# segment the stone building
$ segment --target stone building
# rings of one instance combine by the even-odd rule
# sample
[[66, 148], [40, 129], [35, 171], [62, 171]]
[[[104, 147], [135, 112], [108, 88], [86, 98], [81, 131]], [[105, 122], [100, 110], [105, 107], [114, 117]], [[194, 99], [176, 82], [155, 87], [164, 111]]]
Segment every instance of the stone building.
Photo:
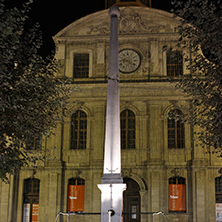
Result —
[[[180, 20], [173, 18], [173, 14], [150, 7], [152, 1], [144, 0], [106, 0], [106, 8], [114, 4], [119, 5], [121, 12], [121, 16], [119, 20], [119, 51], [121, 119], [122, 176], [128, 188], [124, 193], [124, 212], [131, 213], [124, 215], [123, 221], [152, 222], [152, 215], [138, 214], [142, 212], [154, 212], [163, 211], [168, 222], [211, 222], [216, 221], [216, 203], [219, 217], [222, 200], [222, 180], [221, 174], [222, 160], [216, 155], [206, 153], [203, 148], [197, 146], [194, 137], [194, 128], [178, 119], [170, 118], [171, 113], [184, 114], [190, 105], [189, 98], [178, 90], [168, 79], [188, 74], [185, 58], [191, 56], [187, 49], [177, 48], [176, 43], [178, 36], [176, 29]], [[82, 18], [74, 22], [55, 35], [54, 39], [57, 49], [56, 57], [63, 65], [58, 76], [60, 78], [67, 77], [72, 78], [73, 84], [77, 87], [69, 101], [63, 123], [58, 123], [57, 127], [49, 138], [42, 138], [42, 149], [29, 151], [46, 156], [46, 162], [40, 162], [33, 167], [24, 169], [17, 175], [11, 176], [9, 184], [0, 183], [0, 222], [25, 222], [36, 221], [43, 222], [54, 221], [58, 212], [75, 211], [93, 213], [100, 212], [100, 191], [97, 186], [101, 181], [103, 170], [103, 157], [105, 130], [109, 40], [110, 22], [107, 8]], [[100, 215], [78, 215], [70, 217], [70, 221], [100, 221]], [[154, 216], [154, 222], [164, 221], [164, 216]], [[71, 193], [78, 189], [82, 191], [78, 197]], [[164, 46], [172, 47], [172, 51], [163, 50]]]

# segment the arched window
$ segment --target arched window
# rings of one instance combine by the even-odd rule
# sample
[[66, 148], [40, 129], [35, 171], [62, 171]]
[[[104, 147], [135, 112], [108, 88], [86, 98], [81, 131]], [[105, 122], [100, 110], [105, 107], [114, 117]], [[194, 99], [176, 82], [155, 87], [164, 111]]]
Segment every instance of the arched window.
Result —
[[67, 211], [70, 212], [83, 212], [84, 210], [85, 189], [85, 180], [81, 178], [70, 178], [68, 182], [68, 186]]
[[218, 177], [216, 178], [215, 179], [215, 191], [216, 199], [216, 203], [222, 203], [222, 177]]
[[40, 184], [40, 180], [38, 179], [33, 178], [29, 178], [24, 180], [23, 199], [23, 221], [31, 222], [32, 221], [38, 221], [39, 203], [39, 196]]
[[186, 211], [186, 179], [182, 177], [173, 177], [169, 178], [169, 212], [178, 212], [185, 213]]
[[179, 51], [168, 51], [167, 54], [167, 76], [174, 77], [178, 76], [183, 75], [183, 57], [181, 52]]
[[124, 149], [135, 149], [135, 113], [128, 109], [127, 109], [123, 111], [122, 111], [120, 116], [121, 122], [121, 148]]
[[185, 139], [184, 124], [182, 120], [181, 119], [183, 115], [182, 111], [181, 111], [177, 109], [174, 109], [168, 112], [168, 148], [184, 148], [185, 146]]
[[169, 179], [169, 184], [185, 184], [186, 180], [185, 178], [181, 177], [172, 177], [170, 178]]
[[70, 178], [68, 182], [69, 185], [85, 185], [85, 180], [81, 178]]
[[86, 149], [87, 135], [87, 117], [86, 113], [80, 110], [78, 110], [72, 115], [71, 120], [71, 144], [70, 149]]

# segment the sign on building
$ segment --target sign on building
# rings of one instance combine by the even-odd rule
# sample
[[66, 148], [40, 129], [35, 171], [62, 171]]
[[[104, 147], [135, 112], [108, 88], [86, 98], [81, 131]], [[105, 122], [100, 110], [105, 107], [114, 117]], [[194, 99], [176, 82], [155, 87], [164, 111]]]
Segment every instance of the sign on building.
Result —
[[186, 185], [184, 184], [170, 184], [169, 187], [169, 211], [186, 211]]
[[216, 203], [216, 222], [222, 222], [222, 203]]
[[85, 186], [83, 185], [69, 185], [68, 188], [68, 212], [73, 212], [84, 211], [84, 202], [85, 190]]

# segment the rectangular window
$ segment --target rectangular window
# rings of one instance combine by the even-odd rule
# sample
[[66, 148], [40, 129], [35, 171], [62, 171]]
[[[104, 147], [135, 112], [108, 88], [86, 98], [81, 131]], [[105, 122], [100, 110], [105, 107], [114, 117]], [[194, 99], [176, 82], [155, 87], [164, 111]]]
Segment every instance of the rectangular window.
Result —
[[127, 109], [127, 110], [122, 111], [120, 115], [121, 125], [121, 148], [124, 149], [135, 149], [135, 129], [135, 115], [132, 111]]
[[178, 76], [183, 75], [183, 57], [181, 52], [179, 51], [168, 51], [167, 54], [167, 76], [174, 77]]
[[76, 78], [88, 78], [89, 76], [89, 54], [87, 53], [77, 53], [75, 54], [74, 55], [74, 64], [73, 77]]

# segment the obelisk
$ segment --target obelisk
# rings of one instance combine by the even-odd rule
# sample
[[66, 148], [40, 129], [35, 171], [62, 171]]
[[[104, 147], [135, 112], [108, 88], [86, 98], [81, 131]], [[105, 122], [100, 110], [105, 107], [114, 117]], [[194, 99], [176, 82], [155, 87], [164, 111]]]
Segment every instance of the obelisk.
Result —
[[110, 218], [108, 212], [112, 212], [111, 222], [122, 222], [122, 212], [123, 192], [126, 188], [126, 184], [123, 184], [123, 180], [121, 176], [121, 162], [120, 121], [120, 109], [119, 86], [119, 73], [118, 50], [118, 19], [120, 15], [120, 11], [117, 6], [110, 7], [109, 13], [111, 21], [110, 34], [109, 64], [108, 77], [107, 105], [106, 118], [105, 144], [104, 157], [104, 168], [103, 172], [104, 174], [101, 180], [101, 184], [98, 184], [98, 186], [101, 191], [101, 222], [108, 222]]

